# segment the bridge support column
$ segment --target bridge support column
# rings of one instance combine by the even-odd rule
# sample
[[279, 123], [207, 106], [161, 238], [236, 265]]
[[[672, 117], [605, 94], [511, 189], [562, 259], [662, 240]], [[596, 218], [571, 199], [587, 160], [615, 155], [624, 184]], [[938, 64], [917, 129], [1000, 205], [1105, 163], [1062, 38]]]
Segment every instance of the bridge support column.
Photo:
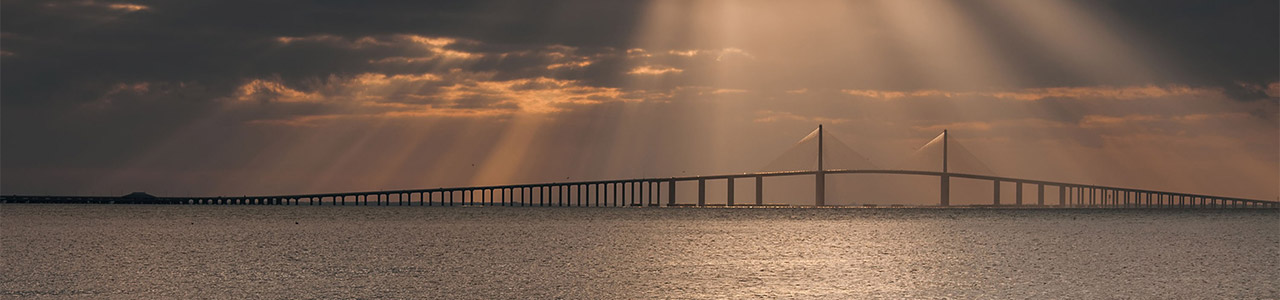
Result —
[[676, 180], [668, 180], [668, 206], [675, 206], [677, 202], [676, 201]]
[[949, 206], [950, 190], [949, 186], [949, 182], [950, 176], [946, 175], [942, 175], [940, 178], [940, 205], [946, 207], [944, 206]]
[[661, 184], [656, 181], [650, 181], [649, 183], [652, 189], [650, 198], [650, 206], [656, 207], [660, 207], [661, 197]]
[[734, 194], [735, 190], [734, 182], [734, 178], [731, 177], [727, 179], [727, 206], [734, 206], [735, 204]]
[[821, 170], [818, 170], [815, 176], [816, 187], [815, 185], [815, 206], [825, 206], [825, 172]]
[[1044, 199], [1045, 201], [1044, 194], [1044, 185], [1042, 184], [1038, 184], [1037, 187], [1038, 200], [1037, 203], [1038, 206], [1044, 206]]
[[643, 181], [639, 183], [643, 187], [641, 201], [642, 202], [641, 206], [647, 207], [652, 205], [651, 201], [653, 194], [653, 184], [648, 181]]
[[698, 179], [698, 206], [705, 206], [705, 180], [703, 179]]
[[1097, 192], [1097, 189], [1090, 187], [1092, 188], [1088, 188], [1089, 198], [1089, 207], [1097, 207], [1097, 203], [1098, 197], [1096, 196]]
[[1065, 197], [1066, 199], [1065, 187], [1063, 186], [1058, 186], [1058, 199], [1059, 201], [1058, 206], [1061, 207], [1066, 207], [1067, 203]]
[[755, 205], [760, 206], [762, 205], [763, 191], [763, 183], [762, 176], [755, 176]]
[[639, 181], [634, 184], [638, 188], [635, 192], [635, 196], [636, 198], [633, 205], [641, 207], [647, 206], [648, 199], [651, 192], [650, 187], [646, 181]]
[[993, 180], [993, 205], [998, 206], [1001, 204], [1000, 199], [1001, 194], [1000, 185], [1000, 181], [998, 180]]
[[1016, 182], [1015, 188], [1016, 192], [1015, 203], [1018, 207], [1023, 205], [1023, 191], [1022, 186], [1023, 186], [1022, 182]]
[[651, 185], [646, 181], [636, 182], [641, 189], [638, 194], [639, 198], [638, 197], [639, 202], [638, 206], [648, 206], [650, 197], [652, 193], [651, 189]]

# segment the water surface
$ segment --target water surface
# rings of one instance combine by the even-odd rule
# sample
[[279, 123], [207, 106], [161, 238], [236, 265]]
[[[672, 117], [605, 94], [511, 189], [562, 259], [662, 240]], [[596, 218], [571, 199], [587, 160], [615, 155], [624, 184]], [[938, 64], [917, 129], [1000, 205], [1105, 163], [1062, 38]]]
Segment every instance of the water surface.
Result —
[[0, 295], [12, 297], [163, 298], [753, 298], [1280, 298], [1280, 212], [1273, 210], [1115, 210], [883, 208], [873, 209], [507, 208], [78, 205], [0, 204]]

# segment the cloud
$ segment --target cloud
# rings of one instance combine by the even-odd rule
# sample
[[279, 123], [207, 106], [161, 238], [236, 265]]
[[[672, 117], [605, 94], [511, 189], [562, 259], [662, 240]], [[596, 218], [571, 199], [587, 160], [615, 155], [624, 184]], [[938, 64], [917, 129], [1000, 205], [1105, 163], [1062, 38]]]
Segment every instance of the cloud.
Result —
[[836, 118], [812, 116], [801, 115], [790, 112], [767, 110], [761, 110], [756, 112], [756, 117], [752, 122], [759, 123], [771, 123], [783, 121], [792, 121], [806, 123], [829, 124], [839, 124], [848, 122], [852, 120], [841, 118]]
[[1025, 118], [1021, 119], [1016, 119], [989, 121], [970, 121], [943, 123], [937, 124], [911, 126], [914, 130], [927, 133], [935, 133], [944, 130], [951, 130], [970, 133], [989, 131], [996, 129], [1004, 130], [1016, 128], [1017, 129], [1046, 129], [1063, 128], [1068, 126], [1067, 123], [1056, 121], [1032, 118]]
[[[1168, 125], [1172, 125], [1176, 127], [1187, 126], [1191, 126], [1195, 123], [1211, 121], [1217, 121], [1237, 119], [1250, 119], [1249, 114], [1237, 112], [1228, 112], [1226, 113], [1200, 113], [1166, 116], [1150, 114], [1133, 114], [1118, 116], [1101, 115], [1097, 114], [1084, 116], [1079, 122], [1080, 128], [1108, 128], [1133, 129], [1133, 127], [1168, 128]], [[1171, 124], [1155, 124], [1157, 123], [1169, 123]]]
[[671, 50], [667, 52], [669, 53], [668, 54], [672, 55], [688, 57], [692, 57], [698, 55], [700, 51], [698, 50]]
[[722, 88], [720, 89], [716, 89], [710, 92], [710, 94], [714, 95], [731, 94], [741, 94], [746, 93], [749, 91], [742, 89], [728, 89]]
[[[644, 97], [614, 88], [588, 86], [574, 80], [563, 80], [544, 77], [501, 80], [493, 73], [477, 73], [455, 70], [444, 74], [389, 74], [366, 73], [348, 77], [331, 76], [328, 80], [303, 87], [290, 87], [276, 79], [253, 79], [241, 85], [238, 93], [229, 98], [228, 104], [240, 109], [266, 109], [258, 106], [244, 106], [248, 103], [259, 105], [286, 105], [283, 114], [267, 115], [249, 122], [254, 124], [307, 125], [317, 122], [356, 118], [470, 117], [490, 117], [517, 114], [545, 114], [561, 112], [576, 107], [612, 102], [643, 101]], [[320, 109], [287, 109], [288, 104], [309, 104], [320, 105]]]
[[131, 3], [126, 3], [122, 2], [118, 3], [111, 3], [88, 0], [83, 0], [81, 1], [51, 2], [44, 3], [44, 7], [54, 9], [73, 7], [82, 7], [104, 9], [125, 12], [136, 12], [150, 9], [150, 7], [146, 5]]
[[108, 8], [116, 10], [120, 10], [124, 11], [133, 12], [150, 9], [148, 6], [144, 5], [128, 3], [112, 3], [107, 5]]
[[723, 61], [728, 59], [741, 58], [754, 59], [755, 56], [742, 49], [734, 47], [725, 48], [714, 50], [701, 50], [697, 49], [679, 50], [669, 50], [667, 54], [675, 56], [686, 57], [707, 56], [709, 57], [714, 56], [714, 61]]
[[1026, 101], [1033, 101], [1047, 99], [1101, 99], [1124, 100], [1146, 99], [1176, 97], [1201, 97], [1222, 95], [1222, 90], [1213, 88], [1196, 88], [1178, 85], [1161, 86], [1148, 85], [1144, 86], [1112, 87], [1105, 86], [1030, 88], [1009, 91], [956, 91], [934, 90], [897, 91], [887, 90], [867, 90], [845, 89], [840, 91], [845, 94], [866, 98], [885, 100], [891, 100], [907, 98], [918, 98], [939, 97], [948, 98], [971, 97], [980, 97]]
[[669, 73], [680, 73], [684, 71], [684, 70], [672, 67], [643, 65], [635, 68], [627, 72], [627, 74], [638, 75], [661, 75]]

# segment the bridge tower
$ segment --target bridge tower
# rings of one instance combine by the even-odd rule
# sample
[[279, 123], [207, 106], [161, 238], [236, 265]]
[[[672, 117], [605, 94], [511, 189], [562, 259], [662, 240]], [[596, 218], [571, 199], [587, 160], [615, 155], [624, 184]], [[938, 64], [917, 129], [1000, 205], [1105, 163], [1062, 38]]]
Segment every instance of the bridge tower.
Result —
[[825, 172], [823, 164], [823, 157], [824, 155], [823, 150], [824, 146], [823, 139], [823, 128], [821, 123], [818, 128], [818, 152], [817, 169], [815, 181], [816, 182], [815, 191], [815, 206], [825, 206]]
[[940, 206], [949, 206], [949, 175], [947, 175], [948, 171], [948, 140], [949, 136], [948, 131], [944, 129], [942, 136], [943, 153], [942, 164], [942, 171], [943, 175], [940, 176]]

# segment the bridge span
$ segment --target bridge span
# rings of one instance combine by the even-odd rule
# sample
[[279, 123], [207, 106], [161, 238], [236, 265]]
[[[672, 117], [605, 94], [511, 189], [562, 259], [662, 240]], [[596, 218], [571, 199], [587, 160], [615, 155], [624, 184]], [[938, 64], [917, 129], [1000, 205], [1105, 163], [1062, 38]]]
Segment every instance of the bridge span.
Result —
[[[735, 174], [586, 181], [400, 190], [263, 196], [203, 197], [152, 197], [148, 195], [131, 197], [64, 196], [0, 195], [0, 203], [111, 203], [156, 204], [243, 205], [381, 205], [457, 206], [614, 207], [743, 206], [779, 206], [763, 202], [764, 177], [813, 176], [815, 189], [813, 207], [826, 207], [826, 175], [855, 174], [907, 175], [938, 177], [940, 192], [937, 207], [951, 206], [950, 179], [961, 178], [990, 181], [993, 187], [991, 203], [983, 206], [1094, 208], [1280, 208], [1280, 202], [1263, 200], [1098, 185], [1061, 182], [950, 172], [948, 164], [948, 134], [946, 130], [939, 136], [942, 152], [941, 171], [870, 169], [824, 169], [824, 144], [822, 126], [816, 128], [817, 166], [816, 170], [744, 173]], [[724, 180], [727, 184], [727, 196], [724, 204], [707, 204], [706, 181]], [[682, 204], [678, 202], [676, 190], [678, 182], [697, 182], [697, 204]], [[735, 193], [735, 183], [742, 180], [753, 180], [755, 189], [754, 201], [738, 203]], [[1016, 194], [1011, 204], [1001, 199], [1001, 184], [1015, 185]], [[1035, 204], [1024, 201], [1023, 187], [1036, 188]], [[815, 137], [812, 132], [802, 143]], [[1046, 189], [1052, 191], [1047, 201]]]
[[[1280, 202], [1263, 200], [1108, 186], [946, 172], [906, 170], [834, 170], [794, 171], [588, 181], [377, 191], [286, 195], [215, 197], [161, 197], [139, 198], [87, 196], [38, 196], [10, 195], [0, 196], [0, 203], [97, 203], [227, 205], [315, 205], [482, 206], [543, 207], [617, 207], [742, 206], [779, 206], [763, 202], [764, 177], [811, 176], [825, 181], [825, 175], [846, 174], [877, 174], [927, 176], [939, 178], [943, 186], [937, 207], [950, 206], [949, 181], [952, 177], [992, 181], [993, 191], [990, 204], [980, 206], [1023, 207], [1111, 208], [1280, 208]], [[727, 197], [725, 203], [707, 204], [707, 181], [724, 180], [727, 184]], [[679, 182], [697, 182], [697, 204], [679, 204], [676, 189]], [[735, 193], [735, 182], [754, 180], [755, 192], [751, 202], [739, 202]], [[1017, 193], [1013, 201], [1002, 201], [999, 190], [1002, 184], [1015, 185]], [[1023, 187], [1037, 189], [1034, 203], [1023, 199]], [[817, 193], [813, 206], [825, 207], [825, 193]]]

